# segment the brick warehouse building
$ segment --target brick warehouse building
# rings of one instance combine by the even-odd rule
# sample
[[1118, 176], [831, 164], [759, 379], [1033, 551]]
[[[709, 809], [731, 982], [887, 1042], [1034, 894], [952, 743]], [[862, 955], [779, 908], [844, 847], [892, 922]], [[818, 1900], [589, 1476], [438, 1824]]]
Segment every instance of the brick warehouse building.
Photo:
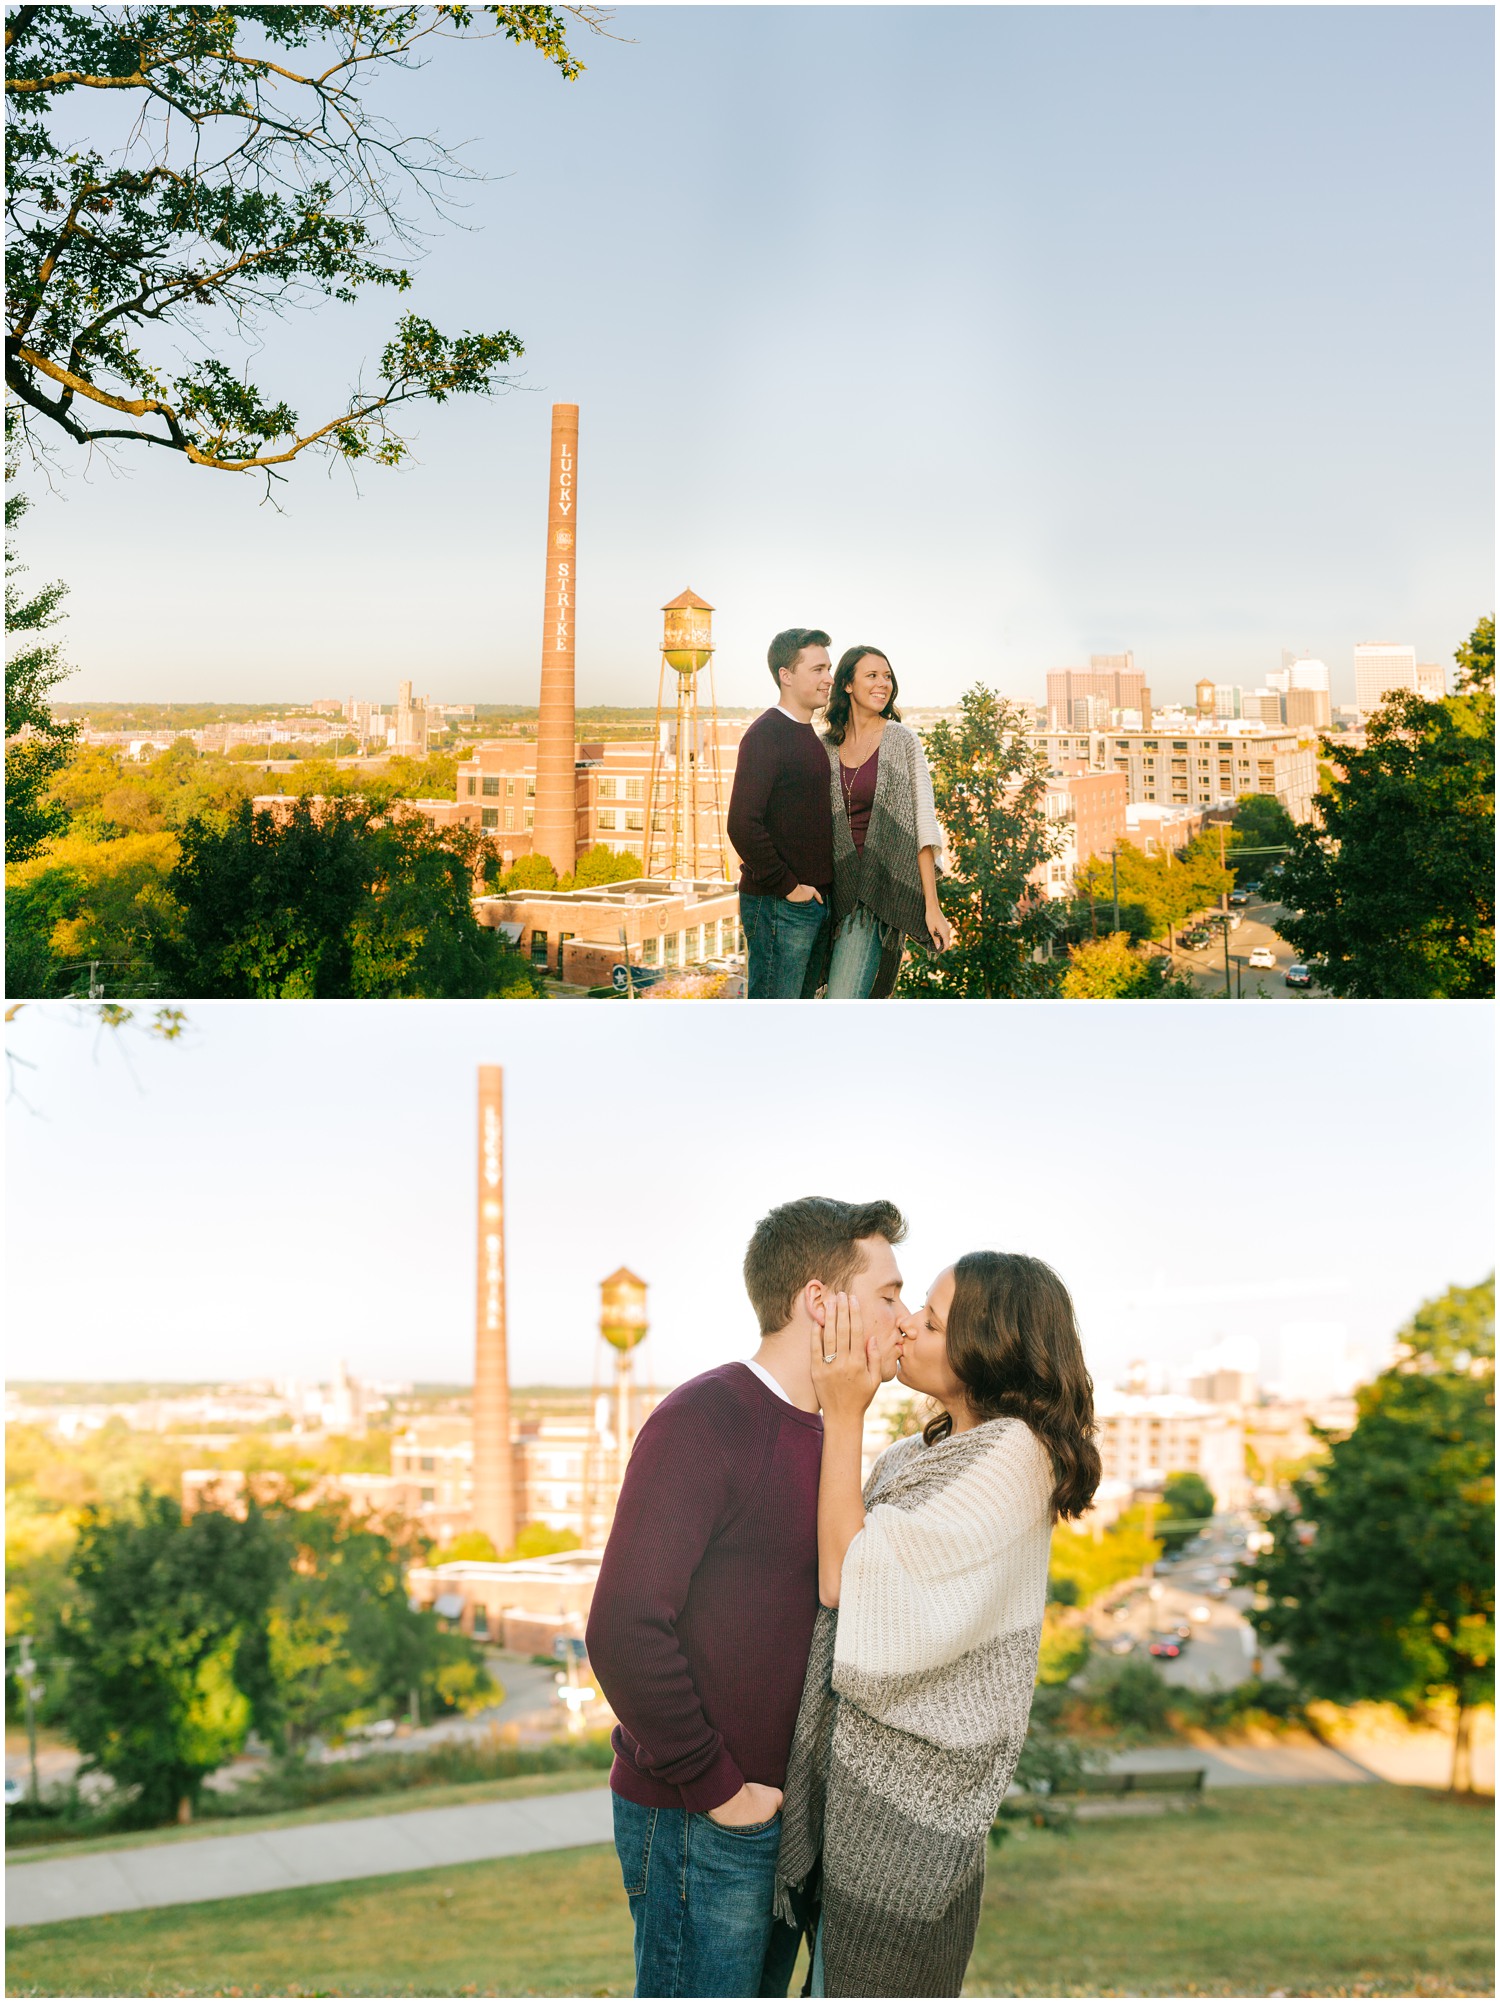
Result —
[[[577, 742], [574, 765], [577, 852], [598, 844], [641, 860], [644, 856], [647, 805], [654, 763], [670, 763], [676, 756], [669, 740], [660, 750], [651, 739]], [[534, 852], [537, 747], [534, 740], [508, 739], [482, 745], [458, 768], [456, 797], [446, 813], [429, 813], [434, 821], [462, 823], [479, 828], [492, 840], [507, 868], [519, 857]], [[726, 803], [733, 783], [738, 745], [748, 722], [720, 722], [713, 730], [710, 746], [717, 758], [722, 796]], [[706, 844], [715, 838], [710, 793], [705, 791], [699, 833]], [[440, 803], [416, 803], [425, 814]], [[737, 860], [730, 853], [730, 872], [737, 872]]]

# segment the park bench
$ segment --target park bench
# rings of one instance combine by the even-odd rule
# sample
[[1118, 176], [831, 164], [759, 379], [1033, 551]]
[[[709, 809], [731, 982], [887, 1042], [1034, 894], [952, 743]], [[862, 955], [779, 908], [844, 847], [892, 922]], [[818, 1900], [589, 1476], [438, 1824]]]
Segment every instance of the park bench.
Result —
[[1135, 1793], [1177, 1793], [1202, 1792], [1205, 1783], [1206, 1767], [1183, 1767], [1140, 1772], [1084, 1772], [1079, 1790], [1082, 1794], [1117, 1796]]

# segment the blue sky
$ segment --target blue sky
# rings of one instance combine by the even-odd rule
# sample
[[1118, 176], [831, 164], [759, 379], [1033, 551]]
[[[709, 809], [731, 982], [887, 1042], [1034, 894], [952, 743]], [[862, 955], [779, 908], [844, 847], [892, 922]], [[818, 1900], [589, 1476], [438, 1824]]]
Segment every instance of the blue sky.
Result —
[[989, 1246], [1048, 1258], [1074, 1290], [1089, 1360], [1104, 1383], [1137, 1354], [1178, 1364], [1223, 1335], [1276, 1347], [1284, 1324], [1337, 1322], [1373, 1357], [1420, 1301], [1492, 1266], [1492, 1010], [1476, 1005], [1345, 1004], [1268, 1007], [1028, 1004], [778, 1011], [663, 1003], [591, 1010], [457, 1003], [195, 1004], [188, 1037], [172, 1047], [99, 1033], [78, 1008], [27, 1005], [7, 1033], [18, 1089], [9, 1116], [8, 1368], [15, 1378], [326, 1376], [341, 1356], [363, 1376], [465, 1381], [472, 1371], [475, 1067], [505, 1066], [510, 1329], [514, 1381], [590, 1381], [599, 1281], [625, 1262], [650, 1282], [656, 1377], [670, 1382], [752, 1350], [756, 1335], [738, 1277], [745, 1241], [765, 1208], [803, 1193], [893, 1197], [913, 1224], [902, 1258], [912, 1301], [959, 1252]]
[[[1046, 669], [1132, 646], [1159, 697], [1185, 695], [1200, 673], [1257, 684], [1287, 645], [1324, 657], [1345, 700], [1358, 639], [1401, 639], [1442, 660], [1492, 602], [1492, 11], [1477, 7], [691, 7], [619, 9], [610, 40], [582, 37], [587, 75], [568, 85], [528, 50], [448, 47], [389, 104], [412, 128], [434, 127], [490, 177], [422, 264], [412, 304], [447, 328], [507, 326], [527, 341], [520, 388], [489, 406], [463, 402], [419, 418], [418, 462], [400, 473], [295, 471], [277, 515], [250, 482], [192, 470], [163, 454], [65, 477], [22, 532], [31, 573], [71, 582], [71, 694], [98, 699], [392, 697], [399, 677], [442, 700], [533, 701], [539, 645], [546, 431], [553, 399], [580, 403], [579, 700], [650, 703], [662, 603], [689, 584], [716, 604], [721, 700], [761, 703], [766, 638], [790, 622], [885, 646], [914, 701], [950, 701], [975, 679], [1039, 700]], [[258, 379], [312, 415], [330, 415], [357, 358], [378, 353], [395, 308], [380, 299], [269, 325]]]

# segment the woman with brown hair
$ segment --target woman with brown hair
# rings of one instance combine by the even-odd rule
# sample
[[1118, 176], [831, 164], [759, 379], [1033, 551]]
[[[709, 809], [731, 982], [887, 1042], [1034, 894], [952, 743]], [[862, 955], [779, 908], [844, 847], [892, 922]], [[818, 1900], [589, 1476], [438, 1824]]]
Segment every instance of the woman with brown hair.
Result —
[[882, 1378], [880, 1353], [862, 1334], [857, 1304], [838, 1293], [813, 1344], [812, 1371], [825, 1419], [818, 1513], [820, 1606], [788, 1772], [777, 1877], [778, 1910], [785, 1919], [818, 1905], [812, 1994], [834, 1996], [958, 1996], [972, 1949], [982, 1896], [986, 1840], [1025, 1739], [1039, 1647], [1052, 1523], [1087, 1510], [1100, 1477], [1090, 1382], [1067, 1289], [1046, 1264], [1020, 1254], [970, 1253], [937, 1277], [922, 1308], [901, 1323], [898, 1375], [939, 1407], [921, 1434], [895, 1441], [860, 1488], [863, 1416]]
[[896, 706], [897, 682], [889, 660], [878, 649], [862, 644], [847, 649], [838, 662], [825, 711], [824, 738], [829, 757], [835, 876], [832, 907], [833, 940], [826, 999], [859, 999], [890, 990], [907, 938], [942, 953], [951, 942], [952, 930], [938, 902], [936, 878], [944, 844], [926, 758], [918, 735], [903, 724]]

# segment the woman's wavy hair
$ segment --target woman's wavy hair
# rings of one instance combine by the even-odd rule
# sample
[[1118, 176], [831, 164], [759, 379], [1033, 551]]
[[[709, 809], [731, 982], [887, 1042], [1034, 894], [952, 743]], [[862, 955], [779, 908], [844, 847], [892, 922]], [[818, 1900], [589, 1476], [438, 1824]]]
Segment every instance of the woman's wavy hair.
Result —
[[[1024, 1255], [984, 1251], [965, 1255], [954, 1265], [955, 1289], [946, 1332], [947, 1357], [979, 1421], [1010, 1415], [1024, 1420], [1049, 1452], [1056, 1478], [1051, 1500], [1052, 1518], [1081, 1516], [1091, 1502], [1103, 1471], [1096, 1443], [1092, 1380], [1085, 1365], [1071, 1297], [1061, 1279], [1045, 1262]], [[944, 1411], [928, 1422], [922, 1437], [930, 1445], [952, 1431], [952, 1418]]]
[[848, 648], [842, 655], [836, 667], [824, 717], [824, 731], [829, 742], [836, 746], [841, 745], [848, 730], [852, 706], [849, 692], [855, 670], [864, 657], [875, 655], [886, 663], [891, 675], [891, 696], [881, 716], [899, 722], [900, 714], [895, 706], [898, 687], [895, 671], [883, 649], [866, 643]]

